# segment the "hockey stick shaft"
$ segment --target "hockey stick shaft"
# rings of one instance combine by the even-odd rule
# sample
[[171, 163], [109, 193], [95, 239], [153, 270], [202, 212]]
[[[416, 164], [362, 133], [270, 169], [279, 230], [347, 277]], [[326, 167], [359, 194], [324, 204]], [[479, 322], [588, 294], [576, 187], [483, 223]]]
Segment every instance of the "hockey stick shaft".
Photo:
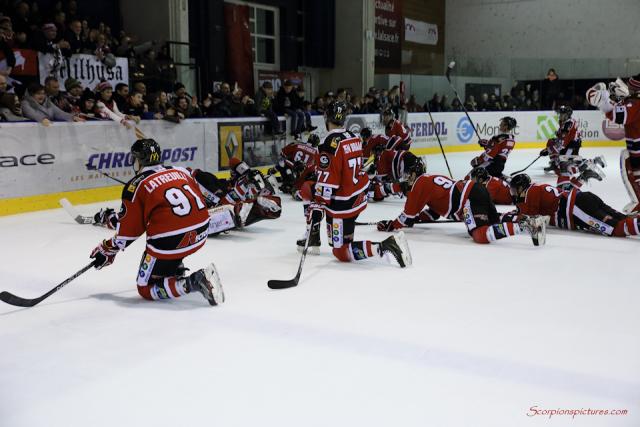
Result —
[[121, 184], [126, 185], [126, 182], [125, 182], [106, 173], [98, 169], [92, 169], [98, 172], [104, 176], [113, 180]]
[[510, 176], [514, 176], [515, 175], [523, 172], [529, 168], [531, 166], [538, 160], [543, 156], [540, 155], [535, 159], [528, 165], [523, 169], [512, 173], [511, 172]]
[[435, 122], [432, 116], [432, 114], [430, 108], [429, 101], [427, 101], [426, 104], [429, 117], [432, 124], [433, 128], [435, 134], [441, 151], [445, 161], [445, 163], [449, 173], [449, 175], [453, 180], [453, 176], [449, 165], [448, 160], [441, 142], [439, 134], [437, 131]]
[[269, 280], [267, 285], [271, 289], [284, 289], [297, 286], [299, 281], [304, 263], [307, 253], [312, 233], [313, 223], [311, 223], [308, 228], [307, 233], [307, 237], [300, 261], [296, 276], [290, 280]]
[[455, 87], [452, 83], [450, 76], [450, 73], [455, 63], [452, 62], [447, 69], [446, 78], [455, 95], [472, 127], [475, 133], [480, 141], [481, 138], [472, 120], [469, 115], [468, 111], [464, 103], [461, 99]]
[[[415, 223], [418, 224], [428, 224], [447, 223], [456, 223], [461, 221], [452, 220], [450, 219], [446, 219], [444, 220], [437, 220], [432, 222], [424, 223]], [[355, 224], [357, 226], [367, 226], [376, 225], [379, 223], [377, 222], [360, 222], [356, 221]]]
[[30, 307], [34, 306], [58, 291], [75, 279], [93, 267], [95, 261], [93, 261], [81, 269], [49, 291], [38, 298], [30, 299], [21, 298], [6, 291], [0, 293], [0, 300], [11, 305], [25, 307]]

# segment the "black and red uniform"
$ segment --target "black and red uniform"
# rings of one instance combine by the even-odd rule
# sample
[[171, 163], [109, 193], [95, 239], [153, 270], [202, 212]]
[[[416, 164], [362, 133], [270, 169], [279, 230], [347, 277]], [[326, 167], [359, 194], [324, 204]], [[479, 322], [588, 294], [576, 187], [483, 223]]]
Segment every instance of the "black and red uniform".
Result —
[[471, 165], [474, 167], [480, 166], [484, 167], [491, 176], [502, 177], [502, 173], [509, 155], [515, 146], [515, 139], [513, 134], [501, 134], [493, 137], [489, 140], [482, 140], [478, 142], [485, 150], [483, 153], [472, 160]]
[[640, 234], [639, 217], [631, 217], [619, 212], [607, 205], [595, 194], [574, 189], [570, 191], [562, 191], [553, 186], [545, 184], [532, 184], [526, 191], [524, 198], [516, 204], [518, 214], [529, 215], [550, 215], [550, 225], [569, 230], [584, 230], [609, 236], [623, 237]]
[[392, 229], [396, 229], [422, 222], [432, 222], [442, 217], [464, 222], [474, 241], [478, 243], [489, 243], [498, 239], [515, 235], [523, 232], [519, 225], [513, 222], [499, 222], [500, 217], [485, 187], [470, 180], [454, 181], [445, 176], [423, 174], [417, 178], [408, 194], [403, 212], [392, 223]]
[[550, 156], [550, 159], [554, 167], [554, 171], [558, 177], [557, 182], [557, 187], [568, 185], [578, 188], [582, 187], [582, 183], [576, 176], [579, 172], [578, 166], [572, 162], [564, 162], [559, 156], [578, 156], [582, 141], [577, 121], [573, 118], [568, 118], [560, 127], [556, 132], [556, 137], [552, 138], [547, 141], [546, 149]]
[[497, 205], [512, 205], [513, 203], [510, 192], [510, 188], [508, 183], [504, 180], [496, 177], [490, 177], [489, 181], [485, 185], [490, 195], [493, 202]]
[[392, 194], [397, 194], [401, 192], [400, 182], [404, 174], [404, 159], [409, 151], [403, 150], [383, 150], [376, 160], [375, 167], [375, 175], [371, 182], [369, 190], [369, 198], [375, 201], [380, 201]]
[[410, 129], [404, 126], [400, 120], [390, 120], [385, 127], [385, 133], [388, 138], [386, 145], [386, 149], [393, 150], [401, 149], [408, 150], [412, 142], [411, 133]]
[[182, 286], [177, 286], [177, 279], [174, 274], [182, 264], [182, 259], [200, 249], [205, 244], [209, 222], [209, 217], [206, 206], [198, 186], [189, 172], [185, 168], [157, 165], [145, 167], [123, 187], [122, 206], [118, 216], [116, 234], [112, 239], [112, 243], [122, 250], [146, 232], [146, 249], [143, 255], [137, 279], [138, 293], [146, 299], [155, 299], [176, 298], [186, 293]]
[[334, 256], [342, 261], [352, 261], [374, 256], [374, 252], [370, 241], [353, 241], [355, 228], [355, 221], [358, 216], [367, 206], [367, 191], [369, 183], [368, 176], [362, 168], [362, 141], [358, 136], [344, 129], [334, 129], [328, 133], [318, 148], [319, 153], [317, 169], [317, 177], [313, 197], [313, 201], [323, 206], [326, 214], [328, 239], [333, 249]]

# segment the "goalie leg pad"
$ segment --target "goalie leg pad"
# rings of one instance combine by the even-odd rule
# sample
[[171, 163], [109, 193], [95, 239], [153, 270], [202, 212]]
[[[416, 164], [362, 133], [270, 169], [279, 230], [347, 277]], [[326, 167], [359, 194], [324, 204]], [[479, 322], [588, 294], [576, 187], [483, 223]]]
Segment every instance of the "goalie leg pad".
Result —
[[208, 233], [209, 235], [213, 235], [236, 228], [235, 216], [233, 207], [229, 205], [224, 205], [211, 209], [208, 211], [210, 218]]

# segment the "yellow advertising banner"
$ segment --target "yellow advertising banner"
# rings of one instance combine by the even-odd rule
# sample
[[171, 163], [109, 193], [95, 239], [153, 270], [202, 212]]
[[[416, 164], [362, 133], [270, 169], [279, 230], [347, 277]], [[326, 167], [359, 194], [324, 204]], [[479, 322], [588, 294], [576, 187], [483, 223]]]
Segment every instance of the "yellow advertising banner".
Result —
[[229, 169], [229, 161], [233, 156], [243, 161], [243, 148], [242, 127], [239, 125], [225, 125], [221, 123], [219, 126], [219, 170]]

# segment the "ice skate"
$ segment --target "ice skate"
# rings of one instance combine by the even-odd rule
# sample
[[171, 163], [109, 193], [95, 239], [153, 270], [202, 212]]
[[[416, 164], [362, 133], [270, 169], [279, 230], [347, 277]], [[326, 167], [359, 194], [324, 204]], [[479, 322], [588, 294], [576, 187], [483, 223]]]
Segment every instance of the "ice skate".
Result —
[[219, 305], [225, 301], [224, 291], [219, 277], [214, 264], [213, 263], [208, 266], [193, 273], [186, 279], [190, 290], [190, 292], [197, 291], [201, 293], [211, 306]]
[[380, 242], [378, 249], [380, 256], [387, 254], [393, 257], [402, 268], [410, 266], [412, 263], [412, 259], [409, 247], [404, 232], [400, 231]]

